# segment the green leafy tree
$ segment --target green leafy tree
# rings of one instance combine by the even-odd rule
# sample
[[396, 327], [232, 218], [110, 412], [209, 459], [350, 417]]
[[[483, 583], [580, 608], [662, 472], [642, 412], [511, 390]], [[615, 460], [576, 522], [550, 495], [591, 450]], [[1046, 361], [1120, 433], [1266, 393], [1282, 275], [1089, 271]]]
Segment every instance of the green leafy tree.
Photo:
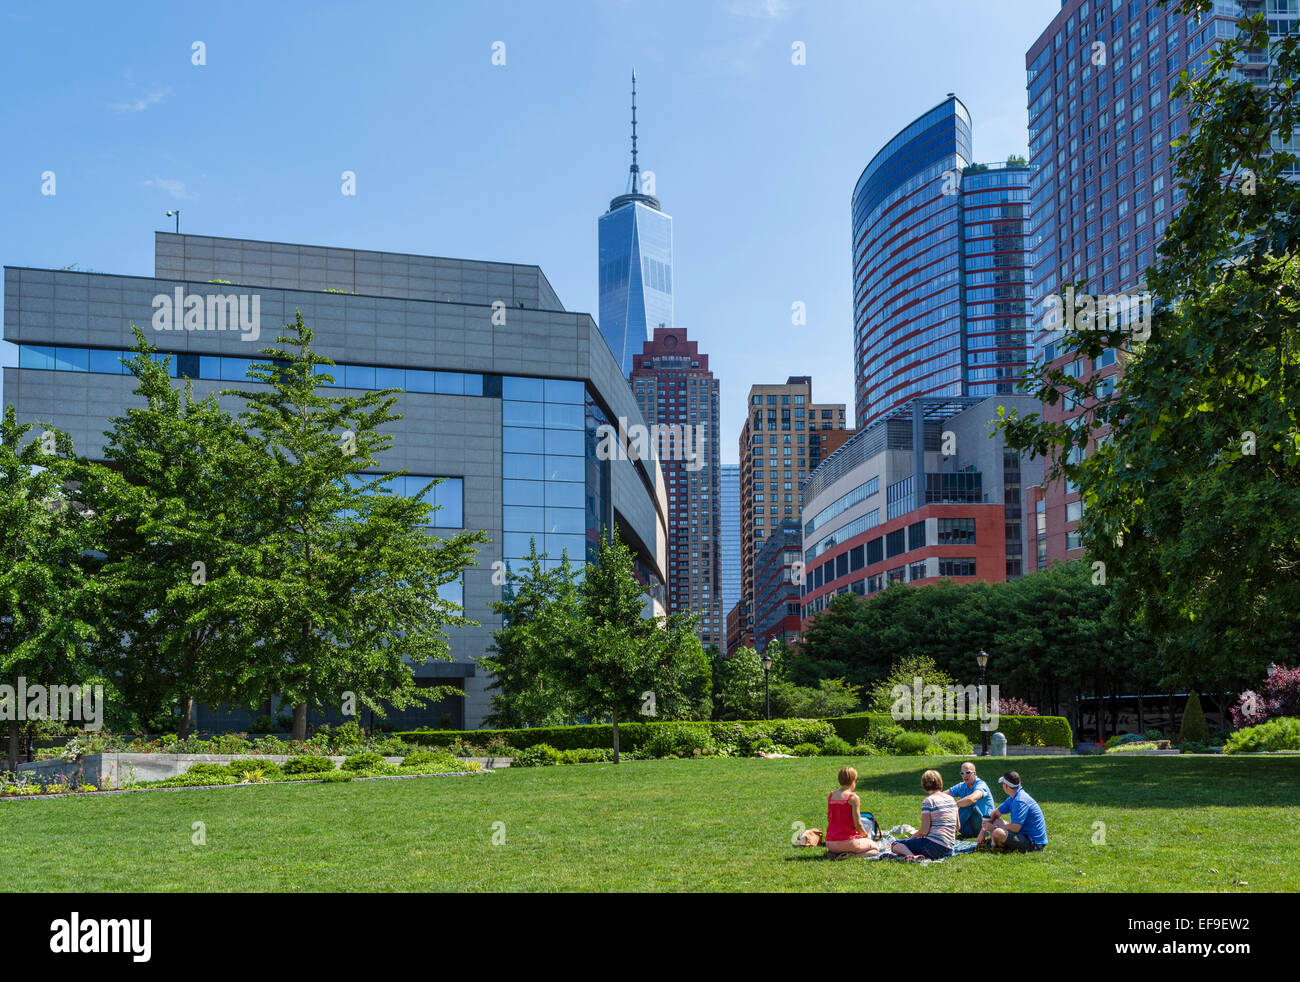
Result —
[[747, 720], [762, 719], [764, 711], [764, 681], [759, 654], [751, 647], [741, 647], [729, 658], [718, 657], [713, 664], [714, 686], [714, 714], [720, 720]]
[[[1218, 42], [1206, 75], [1192, 82], [1184, 75], [1173, 97], [1188, 101], [1190, 137], [1176, 143], [1175, 172], [1187, 199], [1165, 234], [1157, 263], [1145, 276], [1156, 303], [1147, 339], [1126, 324], [1066, 324], [1061, 344], [1083, 358], [1095, 358], [1110, 348], [1125, 350], [1123, 383], [1110, 395], [1066, 424], [1010, 415], [1002, 424], [1009, 444], [1047, 458], [1049, 480], [1067, 478], [1079, 486], [1086, 504], [1079, 531], [1090, 558], [1114, 585], [1120, 621], [1140, 621], [1159, 645], [1161, 659], [1186, 684], [1215, 680], [1240, 683], [1256, 675], [1272, 655], [1273, 640], [1287, 637], [1300, 604], [1300, 259], [1300, 184], [1286, 178], [1298, 159], [1287, 147], [1297, 124], [1296, 79], [1300, 69], [1296, 34], [1270, 41], [1263, 12], [1239, 23], [1240, 35]], [[1038, 370], [1035, 394], [1047, 404], [1099, 396], [1097, 381]], [[1268, 50], [1275, 61], [1262, 82], [1238, 70], [1244, 61]], [[1176, 9], [1185, 14], [1210, 11], [1210, 0], [1180, 0]]]
[[934, 660], [927, 655], [914, 655], [901, 658], [892, 668], [888, 676], [872, 690], [869, 700], [870, 711], [880, 713], [890, 713], [898, 700], [894, 689], [900, 685], [910, 693], [919, 683], [924, 693], [924, 687], [933, 685], [945, 689], [954, 683], [953, 678], [935, 666]]
[[708, 668], [690, 616], [646, 617], [645, 587], [635, 579], [630, 548], [615, 538], [603, 535], [594, 562], [587, 564], [579, 590], [579, 611], [575, 617], [559, 603], [545, 606], [539, 617], [539, 629], [553, 642], [549, 647], [549, 670], [568, 692], [574, 711], [596, 718], [609, 718], [612, 722], [614, 761], [619, 762], [619, 721], [645, 716], [652, 705], [656, 716], [670, 717], [688, 707]]
[[256, 631], [243, 672], [229, 680], [228, 696], [257, 703], [277, 692], [294, 706], [292, 739], [304, 739], [308, 706], [338, 706], [350, 691], [361, 705], [383, 714], [383, 703], [401, 708], [444, 696], [448, 687], [416, 689], [412, 666], [451, 657], [446, 628], [471, 624], [459, 606], [440, 596], [439, 590], [462, 576], [486, 535], [479, 531], [442, 539], [428, 534], [431, 506], [422, 498], [390, 494], [386, 478], [366, 474], [379, 468], [381, 453], [393, 445], [388, 425], [397, 420], [395, 390], [371, 391], [359, 396], [332, 395], [319, 390], [332, 384], [331, 361], [312, 349], [313, 333], [299, 315], [248, 373], [264, 387], [229, 392], [246, 400], [240, 419], [253, 448], [251, 471], [244, 476], [244, 501], [259, 531], [240, 559], [240, 573], [251, 581], [238, 594], [231, 612]]
[[237, 673], [247, 650], [244, 629], [233, 613], [250, 584], [237, 565], [254, 536], [245, 506], [248, 495], [241, 478], [253, 469], [242, 456], [249, 450], [240, 426], [212, 395], [196, 403], [190, 381], [181, 389], [173, 386], [165, 359], [161, 361], [138, 328], [135, 355], [125, 363], [138, 382], [135, 393], [143, 402], [112, 421], [104, 452], [109, 468], [86, 463], [79, 468], [80, 496], [105, 519], [104, 560], [90, 584], [91, 605], [100, 623], [94, 659], [115, 681], [127, 711], [144, 720], [171, 719], [171, 707], [179, 705], [178, 730], [182, 739], [188, 734], [195, 697], [210, 697], [222, 679]]
[[530, 541], [530, 551], [522, 570], [506, 569], [502, 600], [492, 602], [491, 608], [502, 617], [502, 627], [494, 633], [491, 651], [479, 663], [494, 676], [488, 688], [493, 691], [493, 711], [488, 718], [489, 725], [500, 727], [548, 726], [568, 723], [576, 716], [569, 693], [550, 671], [550, 649], [554, 641], [542, 632], [539, 618], [548, 608], [561, 623], [575, 620], [580, 614], [577, 573], [565, 553], [558, 568], [544, 569], [545, 554], [537, 554], [535, 541]]
[[[67, 434], [37, 423], [19, 424], [13, 404], [6, 407], [0, 426], [0, 680], [16, 689], [18, 677], [26, 678], [28, 685], [83, 685], [90, 682], [83, 656], [85, 644], [94, 637], [94, 625], [82, 618], [83, 596], [90, 573], [85, 551], [94, 538], [95, 517], [68, 496], [67, 483], [74, 462], [72, 441]], [[19, 717], [26, 709], [15, 703], [4, 707], [8, 721], [8, 770], [16, 770], [21, 727]]]
[[862, 702], [860, 689], [838, 678], [821, 680], [815, 687], [797, 686], [787, 681], [774, 685], [771, 697], [773, 716], [777, 718], [827, 718], [843, 716], [856, 711]]

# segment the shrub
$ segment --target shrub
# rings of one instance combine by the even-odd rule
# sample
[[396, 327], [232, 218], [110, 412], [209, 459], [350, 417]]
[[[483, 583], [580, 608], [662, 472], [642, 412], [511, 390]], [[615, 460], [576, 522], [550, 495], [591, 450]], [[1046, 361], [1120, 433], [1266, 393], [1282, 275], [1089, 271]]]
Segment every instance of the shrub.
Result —
[[559, 758], [558, 762], [562, 764], [581, 764], [603, 762], [612, 762], [613, 758], [612, 748], [599, 748], [597, 749], [573, 749], [558, 752]]
[[852, 749], [846, 740], [836, 735], [832, 735], [822, 744], [821, 755], [826, 756], [847, 756], [851, 754]]
[[1258, 693], [1246, 690], [1241, 693], [1236, 703], [1229, 711], [1235, 729], [1261, 724], [1274, 717], [1288, 717], [1300, 715], [1300, 668], [1289, 669], [1285, 666], [1277, 666], [1265, 681], [1263, 692]]
[[319, 775], [321, 780], [328, 783], [352, 781], [352, 774], [341, 770], [333, 770], [328, 772], [323, 772]]
[[1114, 746], [1107, 749], [1105, 753], [1123, 753], [1152, 750], [1156, 750], [1156, 744], [1153, 742], [1139, 740], [1135, 741], [1127, 741], [1119, 743]]
[[510, 745], [502, 736], [495, 736], [486, 740], [483, 746], [484, 756], [493, 757], [513, 757], [519, 752], [517, 748]]
[[1279, 717], [1257, 726], [1243, 729], [1231, 734], [1223, 747], [1223, 752], [1229, 754], [1247, 752], [1268, 752], [1288, 750], [1300, 750], [1300, 719], [1289, 717]]
[[241, 779], [228, 773], [220, 774], [205, 773], [195, 774], [188, 772], [160, 781], [134, 786], [165, 787], [191, 787], [211, 785], [226, 785], [240, 783]]
[[808, 743], [803, 743], [795, 746], [790, 750], [790, 754], [797, 757], [808, 757], [817, 756], [821, 753], [820, 749], [816, 744]]
[[1211, 746], [1191, 741], [1184, 741], [1179, 748], [1181, 753], [1196, 754], [1215, 754], [1223, 752], [1223, 748], [1219, 746]]
[[401, 763], [401, 767], [414, 767], [434, 764], [451, 756], [447, 754], [435, 754], [429, 751], [419, 750], [405, 756]]
[[397, 737], [390, 737], [374, 741], [368, 749], [383, 756], [393, 756], [402, 757], [419, 748]]
[[226, 776], [231, 773], [227, 765], [220, 764], [213, 762], [200, 761], [192, 764], [184, 773], [189, 775], [200, 776]]
[[1144, 740], [1143, 736], [1137, 734], [1127, 733], [1121, 733], [1112, 736], [1106, 740], [1104, 746], [1109, 749], [1122, 744], [1140, 742]]
[[951, 731], [939, 731], [933, 735], [932, 740], [933, 744], [938, 747], [940, 752], [944, 754], [968, 755], [973, 752], [972, 741], [962, 733]]
[[993, 701], [992, 711], [1002, 715], [1027, 716], [1040, 716], [1039, 711], [1034, 707], [1023, 700], [1015, 697], [1000, 697]]
[[349, 771], [367, 771], [381, 769], [385, 762], [382, 756], [373, 752], [365, 751], [350, 755], [342, 762], [342, 769]]
[[282, 768], [278, 763], [270, 761], [254, 759], [243, 759], [230, 762], [227, 766], [228, 773], [241, 780], [257, 780], [282, 773]]
[[558, 750], [548, 744], [543, 743], [535, 745], [524, 750], [515, 758], [512, 766], [519, 767], [553, 766], [560, 762], [560, 754]]
[[1165, 739], [1163, 732], [1157, 729], [1151, 729], [1153, 730], [1148, 730], [1143, 734], [1143, 738], [1148, 741], [1159, 741]]
[[651, 756], [659, 758], [701, 756], [712, 755], [716, 750], [710, 726], [706, 724], [669, 723], [656, 730], [639, 748]]
[[809, 743], [819, 746], [836, 731], [829, 721], [818, 719], [783, 719], [771, 721], [771, 736], [776, 742], [794, 746], [803, 743]]
[[894, 738], [893, 747], [896, 753], [903, 755], [913, 755], [926, 753], [930, 747], [931, 741], [929, 734], [907, 731], [902, 731]]
[[1181, 722], [1180, 737], [1181, 741], [1191, 741], [1199, 743], [1208, 743], [1208, 730], [1198, 694], [1193, 692], [1187, 702]]
[[248, 728], [250, 733], [266, 734], [274, 731], [274, 722], [270, 715], [263, 714], [255, 718]]
[[362, 747], [367, 741], [366, 735], [356, 720], [348, 720], [335, 727], [331, 727], [327, 724], [321, 726], [317, 731], [316, 736], [322, 740], [331, 751], [336, 754], [347, 754]]
[[298, 774], [311, 774], [331, 772], [335, 770], [335, 763], [327, 757], [305, 754], [301, 754], [290, 758], [282, 767], [283, 773], [291, 775]]

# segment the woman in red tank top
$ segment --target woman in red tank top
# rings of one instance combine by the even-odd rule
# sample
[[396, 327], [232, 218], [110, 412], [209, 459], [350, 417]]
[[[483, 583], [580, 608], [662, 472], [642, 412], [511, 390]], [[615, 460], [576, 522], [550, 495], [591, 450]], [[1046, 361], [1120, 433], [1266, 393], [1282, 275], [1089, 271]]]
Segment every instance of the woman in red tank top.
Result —
[[858, 774], [854, 768], [846, 766], [840, 770], [838, 777], [840, 788], [828, 796], [826, 843], [829, 852], [872, 855], [878, 852], [878, 846], [868, 835], [862, 825], [860, 811], [860, 801], [855, 791]]

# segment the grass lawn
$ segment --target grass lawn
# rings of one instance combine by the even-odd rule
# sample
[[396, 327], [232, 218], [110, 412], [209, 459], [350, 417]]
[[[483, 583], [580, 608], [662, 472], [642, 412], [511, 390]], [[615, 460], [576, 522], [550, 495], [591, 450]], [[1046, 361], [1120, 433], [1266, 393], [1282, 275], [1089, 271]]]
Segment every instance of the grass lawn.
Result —
[[[0, 802], [0, 889], [11, 891], [542, 891], [546, 890], [721, 891], [1277, 891], [1294, 889], [1300, 809], [1300, 757], [1095, 757], [1014, 758], [986, 762], [979, 770], [991, 786], [1003, 767], [1014, 766], [1045, 812], [1051, 844], [1045, 852], [1026, 856], [968, 855], [925, 867], [885, 861], [821, 861], [824, 850], [791, 848], [792, 823], [825, 827], [825, 800], [839, 767], [850, 762], [860, 771], [858, 794], [886, 829], [899, 822], [919, 825], [921, 770], [933, 766], [955, 784], [960, 759], [911, 758], [663, 761], [508, 770], [493, 775], [333, 784], [262, 786]], [[192, 845], [194, 822], [205, 823], [206, 845]], [[497, 822], [504, 823], [504, 843], [491, 844]], [[1105, 844], [1094, 844], [1096, 822], [1104, 822]]]

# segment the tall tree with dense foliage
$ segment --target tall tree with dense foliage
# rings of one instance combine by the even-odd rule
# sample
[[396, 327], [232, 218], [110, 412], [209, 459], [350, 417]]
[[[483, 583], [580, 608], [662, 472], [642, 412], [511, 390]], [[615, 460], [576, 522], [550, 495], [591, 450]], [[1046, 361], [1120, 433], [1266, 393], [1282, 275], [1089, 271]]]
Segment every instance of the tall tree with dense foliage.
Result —
[[1115, 619], [1112, 589], [1094, 581], [1087, 562], [1058, 563], [1044, 571], [999, 584], [943, 582], [923, 587], [897, 585], [869, 597], [842, 594], [813, 619], [791, 661], [792, 678], [843, 678], [870, 691], [902, 660], [922, 656], [961, 685], [978, 682], [977, 653], [985, 649], [991, 656], [986, 681], [998, 685], [1001, 695], [1025, 698], [1052, 715], [1069, 715], [1077, 725], [1078, 698], [1089, 693], [1103, 697], [1135, 692], [1168, 681], [1149, 637], [1141, 628], [1124, 624]]
[[[1176, 178], [1185, 190], [1185, 204], [1169, 226], [1146, 281], [1156, 300], [1148, 339], [1130, 335], [1128, 324], [1065, 323], [1062, 344], [1082, 358], [1096, 358], [1109, 348], [1126, 349], [1124, 378], [1114, 393], [1068, 424], [1047, 423], [1035, 414], [1002, 423], [1009, 443], [1049, 459], [1049, 479], [1067, 478], [1080, 487], [1085, 504], [1080, 532], [1090, 560], [1115, 588], [1120, 620], [1140, 619], [1159, 644], [1162, 660], [1185, 684], [1240, 683], [1257, 676], [1265, 663], [1277, 656], [1274, 643], [1292, 635], [1300, 602], [1300, 232], [1300, 184], [1286, 178], [1298, 159], [1286, 147], [1297, 124], [1296, 79], [1300, 64], [1296, 35], [1270, 41], [1263, 12], [1239, 23], [1240, 35], [1217, 43], [1207, 75], [1191, 82], [1185, 74], [1173, 97], [1188, 102], [1190, 137], [1176, 141]], [[1095, 397], [1098, 385], [1054, 371], [1040, 374], [1035, 393], [1046, 403]], [[1251, 54], [1269, 51], [1274, 63], [1262, 83], [1235, 71]], [[1178, 0], [1181, 13], [1209, 12], [1211, 0]]]
[[373, 391], [357, 396], [329, 394], [331, 361], [312, 348], [313, 333], [300, 314], [248, 373], [262, 388], [230, 391], [247, 402], [240, 419], [252, 447], [251, 468], [245, 475], [240, 507], [248, 508], [259, 534], [240, 559], [240, 574], [253, 581], [236, 598], [231, 612], [257, 629], [244, 670], [230, 680], [229, 695], [260, 700], [278, 692], [294, 707], [292, 738], [304, 739], [308, 706], [339, 707], [350, 691], [360, 704], [382, 713], [384, 703], [401, 708], [447, 694], [445, 688], [417, 689], [412, 666], [451, 657], [446, 628], [470, 624], [458, 605], [440, 596], [440, 589], [460, 578], [475, 557], [475, 544], [487, 540], [483, 532], [462, 533], [446, 539], [429, 535], [431, 506], [422, 498], [389, 494], [386, 477], [376, 475], [382, 453], [393, 445], [389, 425], [399, 419], [394, 390]]
[[502, 600], [492, 602], [491, 609], [502, 617], [502, 627], [494, 633], [492, 649], [478, 663], [494, 676], [491, 684], [493, 711], [487, 718], [490, 725], [504, 728], [557, 725], [569, 723], [575, 715], [568, 690], [550, 672], [550, 648], [554, 641], [542, 632], [539, 618], [549, 607], [562, 623], [579, 617], [578, 574], [565, 553], [557, 567], [546, 568], [544, 554], [538, 554], [533, 540], [523, 569], [506, 569]]
[[704, 687], [709, 667], [689, 616], [646, 616], [646, 590], [634, 577], [631, 550], [614, 536], [602, 536], [594, 561], [587, 565], [578, 591], [579, 600], [577, 616], [570, 616], [568, 608], [554, 603], [544, 608], [538, 620], [542, 634], [551, 639], [548, 669], [567, 690], [574, 711], [595, 718], [609, 718], [612, 722], [614, 761], [619, 762], [619, 722], [631, 719], [682, 718]]
[[136, 395], [142, 401], [111, 422], [104, 454], [111, 467], [83, 464], [78, 470], [80, 497], [105, 519], [104, 559], [90, 585], [91, 605], [102, 627], [93, 654], [105, 673], [114, 678], [126, 710], [144, 721], [170, 720], [174, 708], [180, 737], [187, 736], [195, 697], [210, 698], [248, 653], [247, 633], [235, 614], [238, 594], [250, 586], [238, 563], [255, 536], [245, 507], [248, 492], [241, 482], [249, 469], [243, 430], [213, 395], [195, 402], [190, 381], [177, 388], [154, 348], [137, 329], [136, 354], [125, 363], [137, 382]]
[[[94, 625], [82, 618], [84, 592], [89, 573], [84, 552], [93, 537], [94, 516], [70, 499], [67, 484], [73, 461], [73, 447], [69, 435], [41, 424], [19, 424], [13, 404], [6, 407], [0, 425], [0, 682], [18, 689], [19, 676], [30, 685], [84, 685], [91, 681], [83, 657], [85, 644], [94, 637]], [[8, 770], [16, 771], [21, 721], [27, 707], [16, 704], [5, 706], [8, 725]]]

